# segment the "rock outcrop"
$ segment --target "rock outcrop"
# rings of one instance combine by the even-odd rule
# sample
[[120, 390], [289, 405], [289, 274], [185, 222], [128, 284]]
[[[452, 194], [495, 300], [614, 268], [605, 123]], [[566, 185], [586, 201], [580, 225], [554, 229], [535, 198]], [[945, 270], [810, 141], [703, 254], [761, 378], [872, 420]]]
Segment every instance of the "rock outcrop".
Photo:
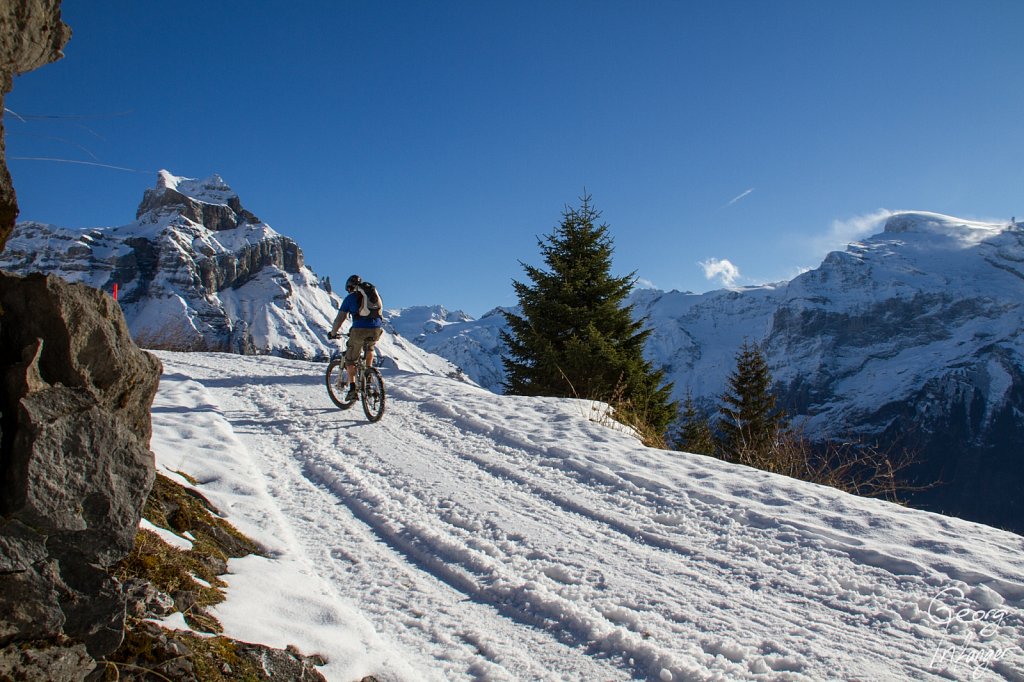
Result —
[[[71, 36], [70, 28], [61, 21], [60, 0], [10, 0], [0, 4], [0, 110], [2, 110], [4, 97], [11, 91], [14, 77], [60, 59], [63, 55], [61, 51]], [[16, 197], [10, 174], [6, 166], [3, 122], [0, 118], [0, 251], [14, 227], [18, 212]]]
[[91, 668], [91, 660], [116, 650], [123, 636], [126, 600], [121, 586], [107, 570], [130, 550], [154, 476], [153, 454], [147, 449], [151, 432], [149, 413], [161, 369], [158, 359], [134, 346], [118, 305], [105, 293], [51, 276], [35, 275], [27, 277], [0, 274], [0, 371], [5, 388], [0, 403], [0, 615], [0, 676], [29, 679], [77, 679]]
[[163, 172], [158, 175], [158, 182], [155, 188], [146, 190], [136, 214], [137, 220], [149, 215], [155, 217], [179, 214], [211, 231], [231, 230], [243, 224], [257, 224], [261, 221], [253, 214], [242, 207], [240, 199], [217, 174], [202, 181], [184, 180]]

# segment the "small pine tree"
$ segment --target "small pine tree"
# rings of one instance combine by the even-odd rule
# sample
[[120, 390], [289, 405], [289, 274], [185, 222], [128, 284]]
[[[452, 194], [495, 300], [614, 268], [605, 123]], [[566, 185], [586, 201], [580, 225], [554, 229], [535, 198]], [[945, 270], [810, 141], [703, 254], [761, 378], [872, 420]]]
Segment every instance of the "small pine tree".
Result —
[[655, 371], [642, 355], [650, 330], [643, 330], [643, 321], [633, 320], [632, 307], [623, 305], [635, 282], [635, 272], [619, 278], [610, 274], [613, 248], [606, 224], [596, 224], [600, 215], [590, 204], [590, 196], [583, 196], [580, 208], [567, 207], [554, 233], [537, 241], [547, 270], [521, 263], [531, 283], [512, 281], [523, 314], [504, 313], [510, 330], [501, 334], [508, 353], [503, 359], [506, 374], [505, 389], [508, 394], [577, 397], [611, 402], [614, 397], [617, 417], [662, 437], [678, 406], [669, 400], [672, 385], [662, 385], [663, 372]]
[[748, 464], [769, 470], [773, 469], [769, 461], [780, 437], [785, 433], [787, 426], [785, 414], [776, 407], [776, 397], [771, 393], [772, 377], [763, 353], [757, 345], [746, 340], [736, 357], [736, 367], [728, 380], [728, 391], [721, 396], [719, 427], [723, 459]]
[[697, 409], [691, 395], [688, 391], [683, 406], [680, 426], [676, 445], [676, 449], [692, 453], [714, 456], [719, 448], [708, 417]]
[[[729, 391], [721, 397], [719, 426], [718, 455], [723, 459], [810, 482], [833, 487], [853, 494], [899, 501], [904, 494], [925, 489], [934, 484], [914, 485], [901, 476], [915, 464], [917, 455], [908, 451], [895, 452], [855, 439], [839, 443], [827, 440], [814, 442], [807, 438], [799, 427], [792, 427], [783, 411], [776, 408], [776, 399], [771, 393], [772, 378], [763, 354], [757, 346], [746, 341], [736, 357], [736, 369], [729, 378]], [[699, 438], [699, 426], [692, 426], [690, 438]], [[684, 439], [688, 422], [699, 424], [684, 416]]]

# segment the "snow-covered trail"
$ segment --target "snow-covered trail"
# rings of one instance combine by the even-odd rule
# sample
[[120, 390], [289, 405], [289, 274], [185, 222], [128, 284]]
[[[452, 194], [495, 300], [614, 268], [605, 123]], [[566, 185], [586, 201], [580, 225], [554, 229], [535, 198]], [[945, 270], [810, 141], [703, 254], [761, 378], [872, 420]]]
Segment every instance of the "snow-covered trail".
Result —
[[[358, 409], [342, 413], [330, 404], [322, 384], [323, 365], [262, 357], [160, 353], [166, 369], [154, 411], [154, 449], [163, 468], [191, 472], [230, 518], [320, 587], [310, 602], [344, 603], [368, 622], [358, 645], [388, 652], [350, 668], [335, 651], [327, 673], [342, 681], [369, 672], [397, 679], [473, 680], [679, 680], [970, 679], [1024, 680], [1024, 538], [985, 527], [864, 499], [700, 457], [644, 448], [629, 436], [588, 419], [587, 407], [578, 401], [505, 397], [437, 376], [387, 372], [389, 408], [380, 424], [368, 424]], [[260, 635], [241, 587], [219, 611], [230, 633]], [[259, 583], [266, 603], [275, 603], [272, 587]], [[247, 581], [244, 559], [231, 586]]]

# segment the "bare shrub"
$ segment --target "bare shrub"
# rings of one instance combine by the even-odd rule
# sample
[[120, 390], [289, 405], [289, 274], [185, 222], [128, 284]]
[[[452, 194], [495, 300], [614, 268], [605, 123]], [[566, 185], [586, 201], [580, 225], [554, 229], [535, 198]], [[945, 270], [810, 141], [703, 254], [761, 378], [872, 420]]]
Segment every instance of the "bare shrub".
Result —
[[588, 404], [587, 412], [583, 416], [589, 420], [613, 428], [625, 428], [642, 442], [645, 446], [663, 449], [668, 449], [666, 438], [654, 424], [649, 411], [649, 406], [639, 406], [630, 398], [624, 375], [620, 377], [615, 387], [606, 399], [581, 398], [572, 382], [559, 367], [560, 373], [568, 385], [575, 399]]
[[906, 471], [919, 461], [915, 452], [893, 446], [884, 447], [857, 438], [841, 442], [833, 441], [814, 443], [800, 429], [788, 429], [781, 432], [767, 447], [738, 449], [729, 460], [816, 484], [829, 486], [858, 496], [879, 498], [905, 505], [907, 494], [930, 488], [936, 484], [914, 485], [905, 478]]

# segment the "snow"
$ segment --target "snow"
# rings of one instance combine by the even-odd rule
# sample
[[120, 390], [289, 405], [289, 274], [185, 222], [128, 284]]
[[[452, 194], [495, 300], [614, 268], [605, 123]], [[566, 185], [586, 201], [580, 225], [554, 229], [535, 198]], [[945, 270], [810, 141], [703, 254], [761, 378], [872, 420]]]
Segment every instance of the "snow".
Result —
[[147, 530], [156, 534], [166, 543], [178, 549], [186, 551], [193, 549], [193, 542], [187, 538], [155, 525], [146, 519], [142, 519], [140, 523], [140, 528]]
[[227, 205], [229, 199], [236, 196], [235, 192], [223, 180], [217, 173], [203, 180], [199, 180], [175, 175], [166, 170], [159, 170], [158, 176], [157, 190], [164, 188], [173, 190], [204, 203], [220, 205]]
[[894, 214], [885, 222], [884, 233], [915, 233], [939, 236], [959, 243], [963, 247], [970, 247], [999, 234], [1010, 226], [1005, 222], [986, 221], [963, 219], [927, 211], [902, 211]]
[[502, 359], [504, 345], [501, 339], [501, 332], [507, 326], [500, 308], [492, 310], [479, 320], [473, 320], [460, 311], [450, 313], [442, 307], [433, 307], [416, 307], [399, 310], [388, 310], [385, 316], [388, 328], [413, 341], [428, 352], [444, 358], [466, 371], [474, 382], [490, 390], [501, 393], [505, 374]]
[[277, 358], [198, 353], [159, 353], [165, 370], [153, 409], [153, 449], [163, 472], [185, 471], [236, 526], [267, 548], [264, 556], [229, 561], [228, 600], [214, 609], [230, 636], [327, 656], [326, 677], [346, 682], [371, 674], [382, 680], [873, 680], [1024, 679], [1024, 538], [985, 526], [867, 499], [694, 455], [645, 448], [627, 434], [591, 419], [589, 406], [571, 400], [499, 396], [468, 383], [414, 371], [384, 368], [389, 403], [383, 421], [370, 425], [359, 412], [334, 409], [323, 388], [323, 364]]

